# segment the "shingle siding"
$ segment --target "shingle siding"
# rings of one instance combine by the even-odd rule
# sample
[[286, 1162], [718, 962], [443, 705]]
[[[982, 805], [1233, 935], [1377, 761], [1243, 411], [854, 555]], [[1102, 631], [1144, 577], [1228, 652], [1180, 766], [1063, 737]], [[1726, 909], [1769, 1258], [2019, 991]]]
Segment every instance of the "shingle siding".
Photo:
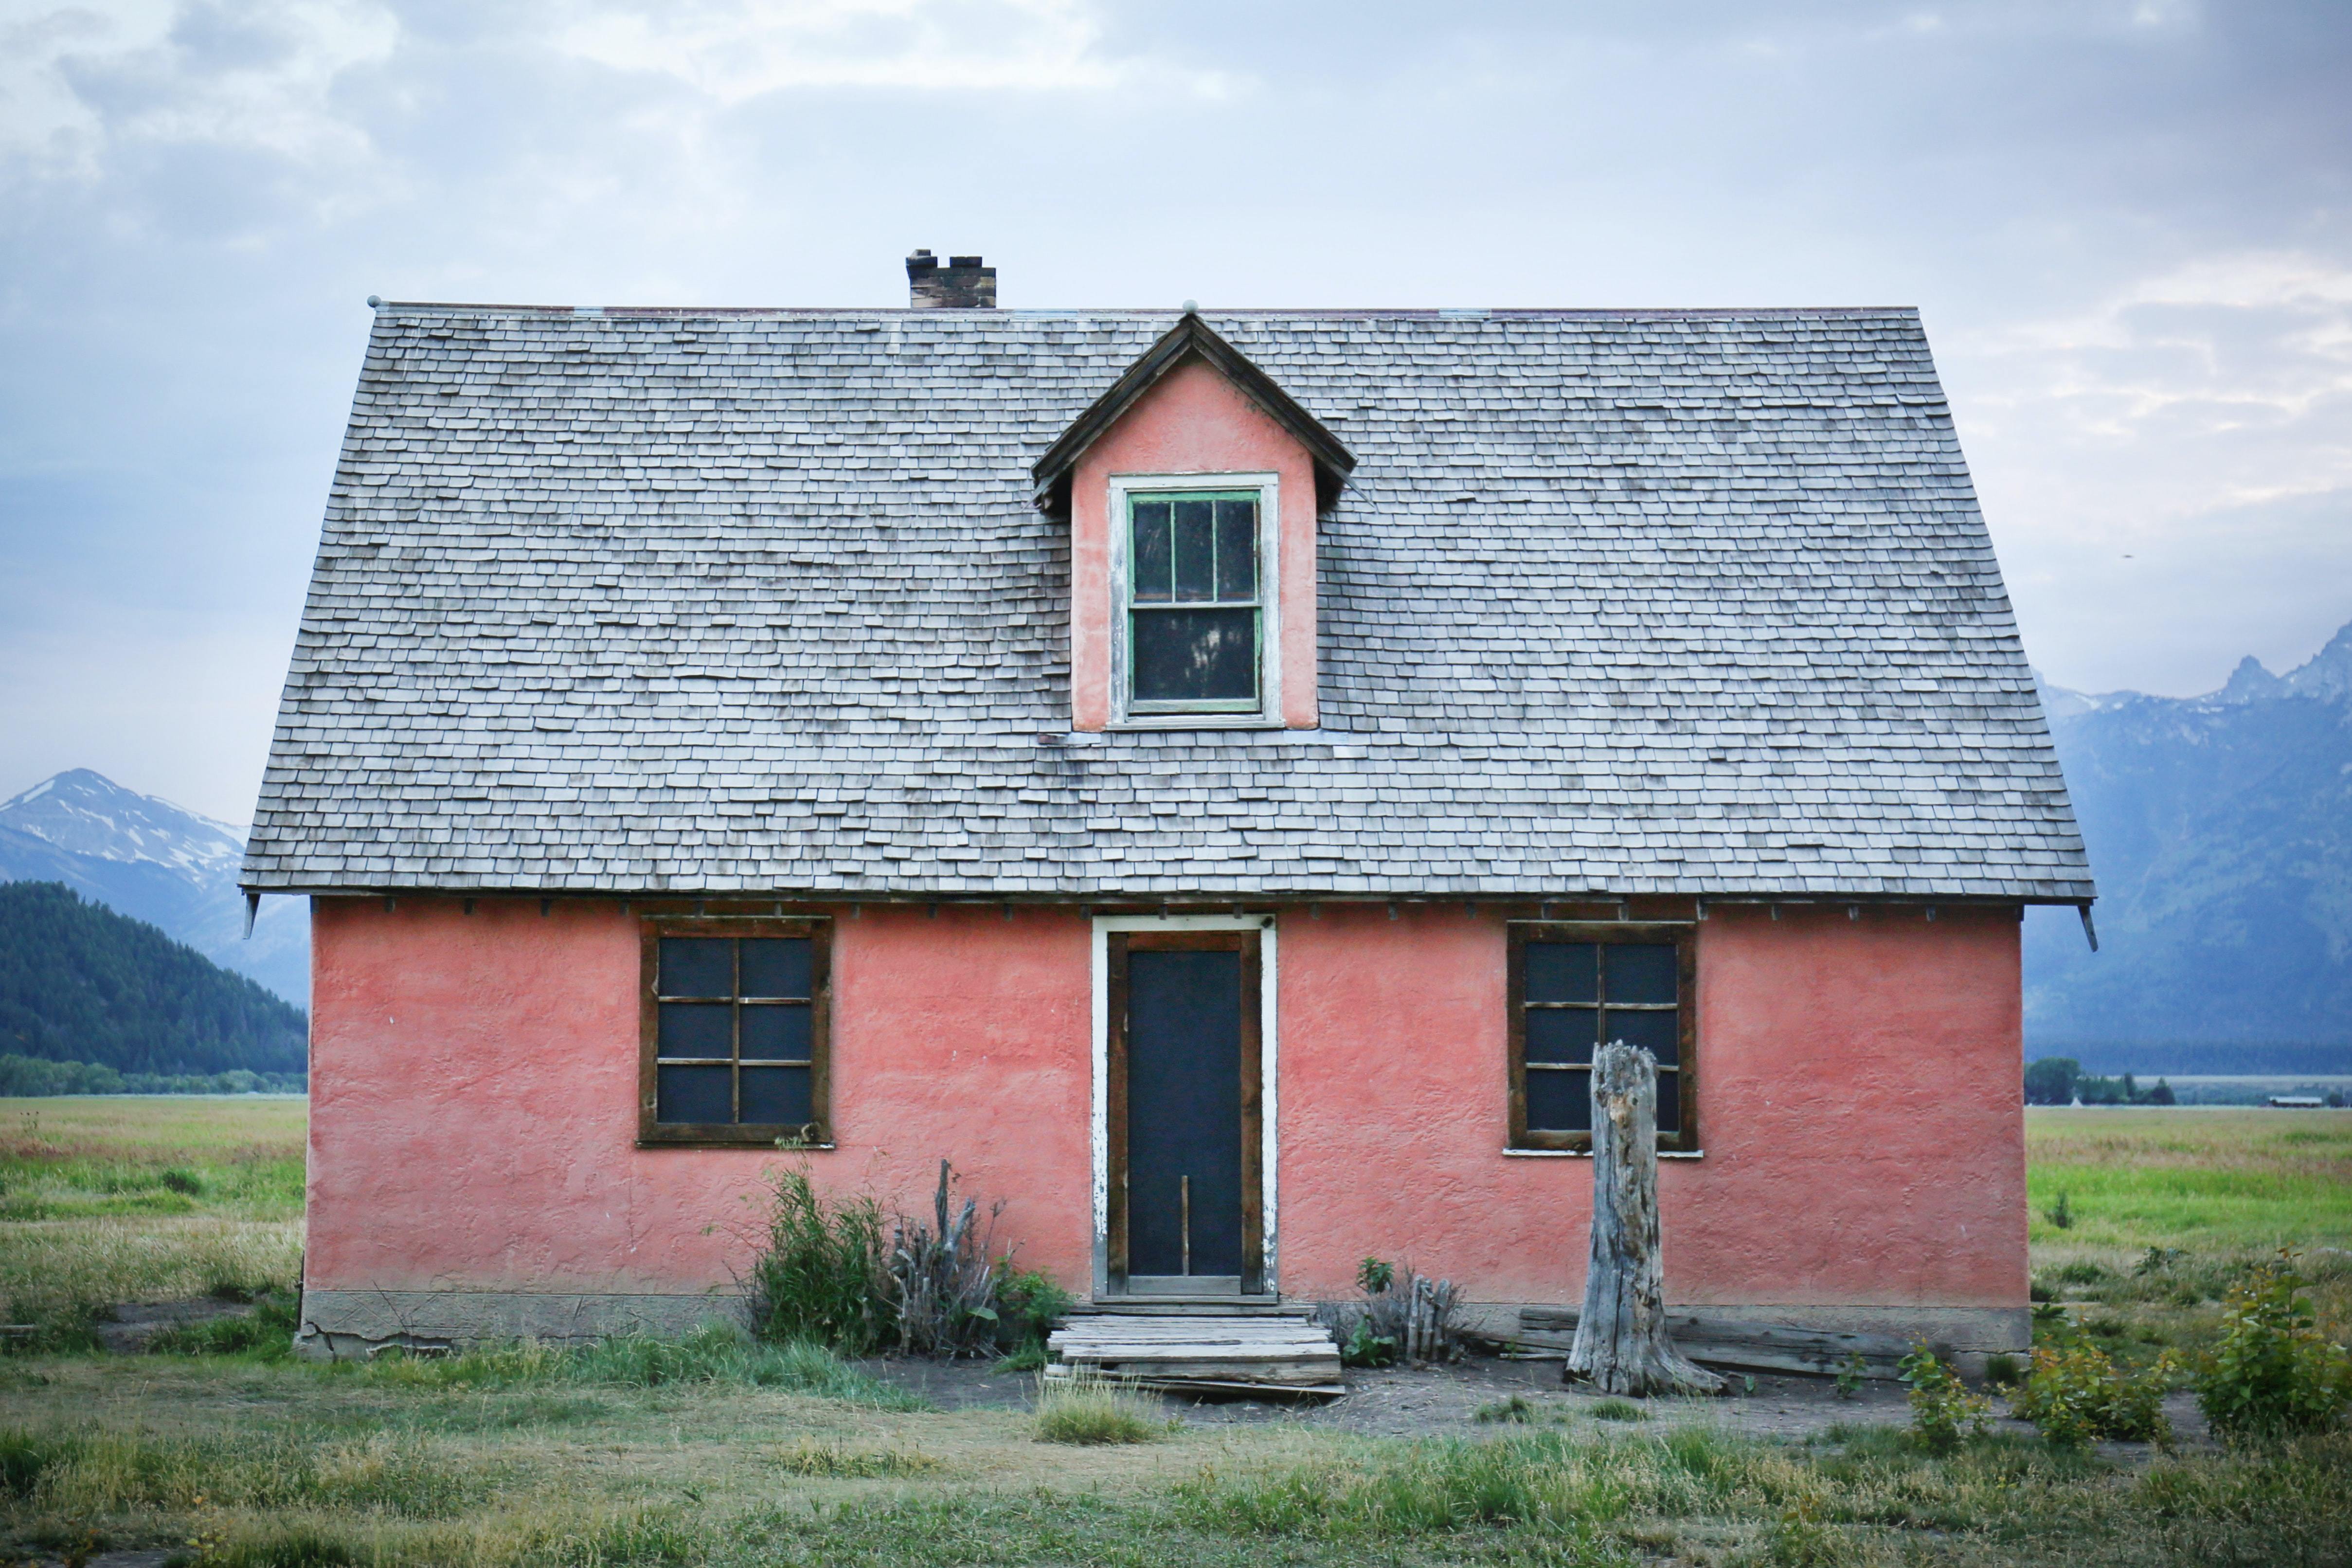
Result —
[[1910, 311], [1213, 315], [1208, 321], [1339, 436], [1360, 465], [1321, 531], [1321, 731], [1069, 734], [1067, 531], [1029, 504], [1030, 465], [1174, 318], [1148, 312], [592, 312], [398, 305], [378, 314], [337, 475], [244, 873], [253, 889], [1505, 895], [1581, 890], [2087, 898], [2093, 888], [2042, 714], [1919, 322]]

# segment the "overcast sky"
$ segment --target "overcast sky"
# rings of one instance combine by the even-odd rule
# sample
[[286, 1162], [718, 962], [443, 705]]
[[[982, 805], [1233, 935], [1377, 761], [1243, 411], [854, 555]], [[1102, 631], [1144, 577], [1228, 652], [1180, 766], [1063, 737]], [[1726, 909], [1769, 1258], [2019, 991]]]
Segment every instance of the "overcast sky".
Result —
[[903, 305], [908, 249], [985, 253], [1008, 306], [1541, 306], [1917, 304], [1927, 322], [2034, 661], [2064, 686], [2206, 691], [2248, 652], [2281, 670], [2311, 655], [2352, 608], [2352, 5], [2048, 0], [1978, 4], [1277, 4], [1264, 0], [825, 0], [757, 2], [0, 0], [0, 795], [75, 765], [239, 823], [248, 817], [368, 321], [364, 299], [681, 304]]

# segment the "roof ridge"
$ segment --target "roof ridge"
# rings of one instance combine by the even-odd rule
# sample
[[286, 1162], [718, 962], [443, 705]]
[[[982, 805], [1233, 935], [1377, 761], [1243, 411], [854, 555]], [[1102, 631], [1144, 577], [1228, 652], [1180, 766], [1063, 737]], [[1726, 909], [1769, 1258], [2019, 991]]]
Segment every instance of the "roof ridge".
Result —
[[[454, 301], [384, 300], [374, 308], [380, 312], [509, 312], [589, 318], [610, 317], [919, 317], [930, 321], [1122, 317], [1181, 319], [1182, 307], [1056, 307], [960, 310], [863, 306], [607, 306]], [[1231, 317], [1360, 320], [1654, 320], [1896, 316], [1916, 318], [1921, 311], [1914, 305], [1814, 305], [1805, 306], [1701, 307], [1586, 307], [1204, 308], [1195, 313], [1204, 318]]]

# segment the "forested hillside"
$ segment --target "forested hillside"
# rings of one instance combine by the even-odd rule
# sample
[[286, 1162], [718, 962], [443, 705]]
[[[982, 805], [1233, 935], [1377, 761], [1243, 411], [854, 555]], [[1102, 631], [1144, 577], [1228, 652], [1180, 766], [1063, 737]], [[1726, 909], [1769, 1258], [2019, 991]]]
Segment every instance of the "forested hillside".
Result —
[[269, 1073], [302, 1072], [306, 1065], [306, 1023], [302, 1013], [251, 980], [231, 973], [149, 925], [84, 900], [60, 883], [0, 883], [0, 1054], [98, 1064], [126, 1074], [217, 1074], [241, 1069]]

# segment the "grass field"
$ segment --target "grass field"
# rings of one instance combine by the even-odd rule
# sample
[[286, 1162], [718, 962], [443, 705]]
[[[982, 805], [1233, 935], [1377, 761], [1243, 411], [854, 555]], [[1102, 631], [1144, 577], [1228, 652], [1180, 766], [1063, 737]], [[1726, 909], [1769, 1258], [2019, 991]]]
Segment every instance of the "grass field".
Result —
[[297, 1274], [300, 1247], [307, 1102], [299, 1097], [125, 1097], [0, 1100], [0, 1302], [10, 1323], [38, 1325], [51, 1342], [74, 1342], [88, 1310], [116, 1301], [290, 1289]]
[[[819, 1352], [754, 1347], [720, 1332], [672, 1347], [625, 1343], [565, 1353], [529, 1346], [451, 1359], [324, 1367], [285, 1359], [282, 1332], [234, 1354], [110, 1356], [51, 1350], [0, 1356], [0, 1552], [165, 1545], [195, 1564], [819, 1565], [1132, 1564], [1139, 1568], [1473, 1563], [1945, 1564], [2340, 1564], [2352, 1562], [2352, 1437], [2242, 1453], [2066, 1452], [2006, 1435], [1930, 1455], [1891, 1427], [1843, 1428], [1811, 1445], [1740, 1436], [1702, 1422], [1480, 1427], [1455, 1436], [1375, 1440], [1280, 1420], [1241, 1426], [1124, 1424], [1129, 1442], [1048, 1442], [1025, 1409], [930, 1410]], [[2122, 1350], [2196, 1340], [2233, 1269], [2281, 1242], [2311, 1248], [2334, 1311], [2350, 1277], [2319, 1249], [2346, 1244], [2352, 1117], [2131, 1111], [2032, 1113], [2035, 1279]], [[299, 1101], [68, 1100], [0, 1104], [0, 1282], [20, 1301], [256, 1289], [290, 1279], [298, 1237], [302, 1110]], [[2042, 1217], [2065, 1192], [2071, 1225]]]

